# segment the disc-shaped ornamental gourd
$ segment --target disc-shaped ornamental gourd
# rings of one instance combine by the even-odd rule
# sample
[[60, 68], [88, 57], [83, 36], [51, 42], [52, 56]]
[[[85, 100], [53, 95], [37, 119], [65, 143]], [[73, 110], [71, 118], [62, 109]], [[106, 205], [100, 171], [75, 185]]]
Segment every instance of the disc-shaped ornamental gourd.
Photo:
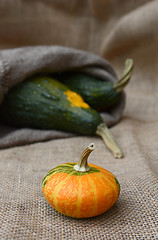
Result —
[[92, 164], [88, 164], [87, 161], [89, 155], [94, 149], [94, 145], [92, 142], [82, 153], [80, 159], [78, 163], [73, 162], [62, 164], [50, 170], [43, 180], [42, 184], [42, 188], [44, 196], [50, 205], [58, 211], [63, 214], [76, 218], [82, 218], [93, 217], [99, 215], [103, 213], [113, 206], [119, 197], [120, 187], [119, 183], [116, 178], [112, 173], [105, 169], [99, 166]]

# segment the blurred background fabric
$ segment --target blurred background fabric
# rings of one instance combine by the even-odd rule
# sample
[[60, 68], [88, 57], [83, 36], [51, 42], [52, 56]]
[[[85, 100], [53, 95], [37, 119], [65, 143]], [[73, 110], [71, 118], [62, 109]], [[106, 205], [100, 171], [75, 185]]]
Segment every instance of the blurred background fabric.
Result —
[[[133, 77], [126, 89], [126, 107], [121, 120], [111, 131], [124, 152], [125, 156], [122, 160], [114, 159], [105, 147], [101, 139], [94, 137], [75, 137], [67, 139], [61, 139], [6, 149], [0, 150], [0, 164], [1, 182], [0, 193], [1, 214], [0, 223], [1, 227], [0, 232], [1, 239], [90, 239], [157, 239], [157, 196], [158, 127], [158, 16], [158, 1], [137, 0], [79, 0], [68, 1], [64, 0], [33, 0], [0, 0], [0, 49], [8, 49], [17, 47], [43, 45], [56, 45], [72, 47], [81, 50], [85, 50], [97, 54], [110, 62], [119, 76], [126, 58], [133, 58], [135, 65]], [[41, 188], [42, 179], [50, 169], [63, 162], [78, 161], [81, 152], [90, 142], [94, 142], [96, 146], [94, 153], [90, 158], [90, 162], [108, 169], [116, 175], [121, 185], [121, 193], [118, 201], [110, 210], [101, 216], [89, 219], [73, 219], [63, 216], [48, 205], [42, 195]]]

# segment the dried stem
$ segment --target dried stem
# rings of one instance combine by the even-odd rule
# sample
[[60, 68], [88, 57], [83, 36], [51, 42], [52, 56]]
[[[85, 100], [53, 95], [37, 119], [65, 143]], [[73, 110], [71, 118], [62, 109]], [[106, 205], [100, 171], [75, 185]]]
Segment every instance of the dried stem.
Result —
[[123, 156], [123, 154], [121, 150], [115, 141], [110, 131], [104, 123], [103, 123], [99, 125], [96, 132], [97, 135], [101, 136], [109, 150], [112, 152], [115, 158], [122, 158]]
[[76, 171], [83, 172], [88, 172], [90, 170], [90, 166], [89, 168], [87, 161], [90, 154], [94, 149], [95, 148], [93, 143], [91, 143], [82, 153], [80, 157], [80, 159], [77, 165], [74, 166], [74, 168]]
[[123, 71], [121, 77], [114, 85], [115, 90], [119, 93], [122, 92], [122, 91], [128, 83], [131, 77], [133, 72], [133, 68], [134, 64], [132, 59], [127, 59], [125, 62], [125, 66]]

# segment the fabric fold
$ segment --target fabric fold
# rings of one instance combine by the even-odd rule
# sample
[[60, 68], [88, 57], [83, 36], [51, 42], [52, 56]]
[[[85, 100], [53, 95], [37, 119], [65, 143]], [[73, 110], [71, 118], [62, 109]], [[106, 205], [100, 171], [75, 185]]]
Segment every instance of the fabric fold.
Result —
[[[113, 82], [117, 81], [117, 76], [114, 69], [108, 61], [92, 53], [71, 48], [59, 46], [36, 46], [34, 47], [28, 47], [18, 48], [3, 50], [0, 53], [0, 59], [1, 63], [0, 72], [0, 102], [2, 102], [5, 95], [11, 88], [26, 79], [26, 78], [38, 73], [53, 73], [65, 71], [69, 71], [80, 72], [85, 73], [100, 79], [104, 81], [109, 81]], [[3, 126], [4, 130], [0, 132], [0, 148], [29, 143], [48, 140], [49, 139], [54, 139], [75, 136], [71, 133], [67, 133], [53, 130], [48, 131], [32, 129], [19, 129]], [[125, 94], [123, 93], [121, 99], [116, 106], [115, 106], [108, 112], [102, 112], [101, 115], [105, 123], [110, 127], [116, 124], [120, 120], [125, 104]]]

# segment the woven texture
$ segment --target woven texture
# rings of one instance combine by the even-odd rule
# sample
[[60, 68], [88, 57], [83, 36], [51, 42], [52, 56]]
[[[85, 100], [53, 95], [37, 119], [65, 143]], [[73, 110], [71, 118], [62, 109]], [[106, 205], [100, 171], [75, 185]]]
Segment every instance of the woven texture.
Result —
[[[146, 155], [149, 149], [143, 149], [138, 145], [133, 136], [128, 137], [130, 128], [129, 121], [124, 121], [119, 125], [119, 130], [115, 126], [114, 132], [122, 146], [126, 149], [126, 159], [116, 160], [106, 150], [105, 146], [100, 139], [94, 138], [80, 137], [71, 139], [52, 141], [41, 144], [37, 143], [29, 146], [16, 148], [8, 150], [0, 150], [2, 155], [1, 162], [3, 169], [1, 176], [1, 187], [2, 191], [1, 200], [1, 222], [2, 239], [86, 239], [84, 240], [93, 239], [132, 239], [156, 239], [156, 221], [157, 205], [156, 207], [157, 181]], [[105, 213], [97, 217], [88, 219], [74, 219], [63, 215], [59, 213], [50, 206], [44, 198], [41, 188], [42, 180], [48, 171], [59, 164], [72, 161], [78, 161], [81, 152], [85, 147], [89, 145], [90, 141], [95, 142], [96, 148], [89, 158], [89, 162], [99, 165], [109, 170], [115, 174], [121, 185], [121, 190], [119, 198], [116, 204], [109, 210]], [[140, 130], [140, 124], [135, 124], [136, 130]], [[156, 151], [156, 142], [152, 149]]]
[[[126, 107], [120, 122], [111, 129], [113, 135], [126, 155], [123, 159], [114, 159], [99, 137], [76, 137], [43, 142], [0, 150], [0, 173], [1, 177], [0, 196], [0, 238], [5, 240], [20, 239], [87, 240], [91, 239], [102, 240], [147, 240], [158, 240], [157, 202], [158, 170], [158, 110], [158, 64], [158, 1], [141, 0], [137, 1], [130, 0], [106, 1], [69, 1], [69, 5], [65, 0], [57, 1], [43, 0], [33, 1], [18, 1], [6, 0], [0, 2], [0, 48], [4, 49], [29, 45], [61, 45], [90, 51], [108, 59], [119, 76], [126, 58], [133, 58], [135, 63], [134, 75], [126, 89]], [[72, 219], [57, 212], [47, 203], [42, 194], [41, 185], [43, 178], [50, 169], [64, 162], [77, 161], [83, 149], [92, 142], [96, 143], [96, 150], [90, 155], [89, 162], [99, 165], [111, 171], [120, 182], [121, 190], [119, 198], [115, 205], [105, 213], [97, 217], [88, 219]]]

